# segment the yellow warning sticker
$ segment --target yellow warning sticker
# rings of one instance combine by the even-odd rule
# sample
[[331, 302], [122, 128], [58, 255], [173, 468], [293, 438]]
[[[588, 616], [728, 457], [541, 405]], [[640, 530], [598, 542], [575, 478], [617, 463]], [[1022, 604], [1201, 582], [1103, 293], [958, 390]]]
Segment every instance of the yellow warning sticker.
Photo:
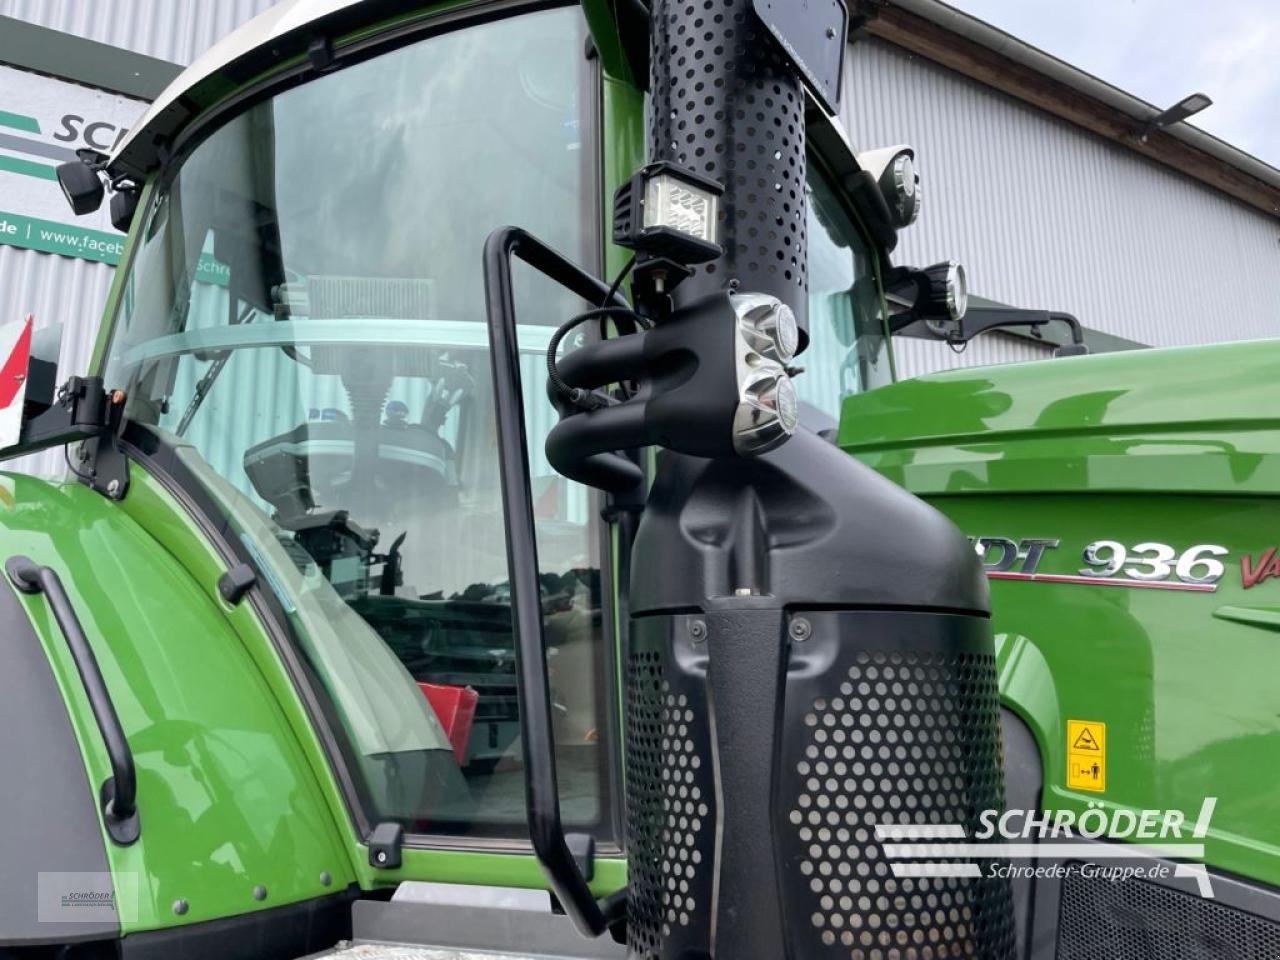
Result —
[[1067, 750], [1067, 788], [1101, 792], [1105, 790], [1106, 776], [1106, 726], [1103, 722], [1068, 719], [1067, 724], [1066, 746]]

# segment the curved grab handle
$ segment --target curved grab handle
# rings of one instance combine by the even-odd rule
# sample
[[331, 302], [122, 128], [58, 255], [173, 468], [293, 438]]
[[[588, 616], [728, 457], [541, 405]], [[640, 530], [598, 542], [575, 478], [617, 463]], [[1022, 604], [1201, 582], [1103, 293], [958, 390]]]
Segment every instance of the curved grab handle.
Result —
[[133, 843], [139, 835], [139, 823], [136, 802], [136, 773], [132, 754], [96, 658], [57, 573], [49, 567], [39, 565], [26, 556], [17, 555], [5, 562], [5, 570], [15, 587], [26, 594], [45, 593], [53, 617], [64, 637], [78, 671], [110, 760], [113, 775], [101, 785], [100, 798], [104, 823], [113, 841], [121, 846]]
[[[507, 530], [507, 548], [518, 682], [517, 693], [525, 774], [528, 823], [533, 850], [559, 902], [583, 936], [598, 937], [624, 912], [625, 899], [615, 894], [602, 904], [596, 901], [568, 845], [561, 818], [538, 572], [534, 514], [528, 478], [528, 455], [510, 261], [512, 254], [574, 293], [598, 305], [609, 293], [609, 288], [524, 231], [512, 226], [493, 231], [484, 247], [484, 273], [497, 423], [502, 500]], [[615, 294], [615, 300], [625, 307], [625, 301]]]

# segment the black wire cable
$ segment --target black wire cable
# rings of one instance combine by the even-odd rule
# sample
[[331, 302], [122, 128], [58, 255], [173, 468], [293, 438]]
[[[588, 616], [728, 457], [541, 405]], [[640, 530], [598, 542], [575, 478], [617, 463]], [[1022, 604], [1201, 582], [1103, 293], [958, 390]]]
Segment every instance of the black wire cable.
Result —
[[576, 315], [557, 328], [549, 343], [546, 356], [548, 376], [552, 388], [571, 403], [585, 410], [600, 409], [610, 405], [610, 399], [591, 391], [572, 387], [560, 377], [557, 367], [557, 355], [564, 338], [579, 325], [593, 319], [599, 319], [603, 322], [611, 318], [628, 320], [638, 329], [648, 329], [652, 324], [629, 307], [608, 306], [636, 262], [634, 253], [615, 278], [600, 306]]
[[68, 470], [78, 479], [84, 482], [88, 482], [91, 478], [91, 475], [80, 471], [72, 464], [70, 456], [70, 449], [71, 443], [63, 444], [64, 459]]
[[615, 278], [599, 307], [607, 307], [619, 289], [626, 276], [630, 273], [636, 262], [636, 254], [633, 253]]
[[637, 323], [638, 327], [645, 325], [630, 308], [614, 307], [600, 307], [576, 315], [558, 328], [549, 342], [547, 353], [547, 366], [549, 381], [556, 392], [565, 397], [574, 404], [589, 410], [602, 408], [609, 405], [609, 400], [593, 392], [569, 386], [560, 376], [557, 367], [557, 355], [561, 344], [568, 333], [583, 323], [596, 318], [605, 319], [612, 317], [625, 318]]

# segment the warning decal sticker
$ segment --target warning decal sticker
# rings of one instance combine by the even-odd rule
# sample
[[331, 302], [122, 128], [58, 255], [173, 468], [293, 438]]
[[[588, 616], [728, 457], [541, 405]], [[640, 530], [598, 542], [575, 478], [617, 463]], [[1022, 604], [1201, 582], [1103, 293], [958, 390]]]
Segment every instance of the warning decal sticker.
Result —
[[1068, 719], [1067, 724], [1066, 746], [1067, 750], [1067, 765], [1066, 780], [1068, 788], [1101, 792], [1105, 790], [1106, 776], [1106, 726], [1103, 722]]

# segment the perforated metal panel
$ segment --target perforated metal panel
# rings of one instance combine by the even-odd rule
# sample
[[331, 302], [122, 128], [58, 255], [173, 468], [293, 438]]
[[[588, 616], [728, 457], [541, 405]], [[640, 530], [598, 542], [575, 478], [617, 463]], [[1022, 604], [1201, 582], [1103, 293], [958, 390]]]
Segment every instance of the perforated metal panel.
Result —
[[663, 712], [663, 748], [664, 762], [661, 777], [667, 812], [662, 837], [664, 844], [663, 870], [666, 904], [663, 920], [664, 933], [668, 934], [675, 925], [687, 927], [696, 910], [709, 910], [709, 903], [700, 903], [691, 886], [700, 860], [698, 841], [710, 812], [708, 804], [697, 781], [701, 760], [689, 735], [695, 716], [688, 697], [665, 692]]
[[726, 247], [726, 256], [699, 267], [697, 281], [687, 281], [681, 292], [692, 293], [724, 288], [733, 279], [749, 290], [770, 293], [789, 303], [803, 323], [806, 279], [804, 195], [805, 169], [803, 122], [804, 98], [800, 82], [778, 53], [773, 39], [755, 17], [750, 0], [657, 0], [654, 5], [655, 29], [651, 60], [650, 158], [672, 161], [720, 181], [726, 189], [720, 212], [720, 242]]
[[786, 865], [795, 872], [788, 921], [808, 928], [809, 956], [874, 960], [914, 957], [918, 960], [957, 956], [1010, 957], [1015, 945], [1010, 893], [1005, 882], [985, 878], [895, 877], [875, 833], [876, 824], [960, 824], [972, 837], [981, 810], [1003, 808], [998, 693], [994, 659], [982, 642], [983, 623], [976, 619], [939, 614], [850, 613], [813, 615], [810, 662], [830, 664], [820, 675], [793, 668], [784, 723], [788, 736], [781, 791], [788, 804], [786, 836], [781, 840]]
[[627, 831], [629, 881], [628, 926], [630, 956], [647, 960], [676, 955], [688, 945], [706, 945], [711, 906], [709, 886], [714, 828], [709, 733], [700, 692], [700, 678], [672, 666], [666, 642], [668, 620], [638, 629], [628, 665], [627, 704]]
[[1132, 877], [1118, 882], [1086, 877], [1077, 862], [1062, 884], [1057, 960], [1202, 960], [1272, 960], [1280, 956], [1280, 924], [1227, 905]]
[[638, 956], [653, 957], [659, 946], [663, 912], [663, 890], [661, 838], [662, 818], [662, 658], [656, 649], [632, 653], [628, 664], [626, 748], [626, 797], [629, 893], [628, 898], [628, 942]]

